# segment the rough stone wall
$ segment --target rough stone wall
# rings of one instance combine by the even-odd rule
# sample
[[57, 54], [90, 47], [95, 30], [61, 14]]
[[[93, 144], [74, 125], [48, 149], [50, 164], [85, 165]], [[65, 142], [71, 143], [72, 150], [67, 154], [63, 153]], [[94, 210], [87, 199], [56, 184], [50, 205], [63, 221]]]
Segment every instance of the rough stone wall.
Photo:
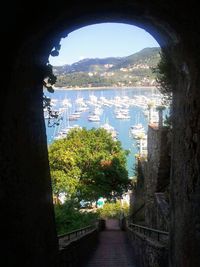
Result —
[[95, 249], [98, 243], [98, 231], [96, 230], [90, 233], [85, 235], [78, 239], [73, 241], [68, 245], [66, 247], [59, 250], [59, 262], [58, 267], [77, 267], [84, 266], [88, 260], [91, 254]]
[[155, 192], [164, 192], [169, 184], [170, 176], [170, 159], [169, 154], [170, 148], [170, 144], [168, 141], [168, 128], [164, 127], [160, 128], [155, 124], [152, 125], [149, 125], [148, 132], [148, 158], [147, 162], [148, 168], [148, 173], [146, 173], [145, 182], [145, 221], [147, 225], [156, 228], [157, 224], [158, 226], [157, 219], [157, 213], [155, 203]]
[[157, 126], [158, 125], [149, 125], [148, 130], [148, 135], [147, 133], [148, 138], [147, 142], [148, 150], [147, 162], [148, 166], [148, 171], [147, 176], [145, 180], [146, 196], [146, 197], [149, 201], [153, 196], [156, 191], [157, 185], [159, 168], [160, 160], [160, 152], [161, 148], [160, 143], [160, 131]]
[[148, 132], [148, 178], [149, 180], [147, 186], [147, 191], [154, 192], [159, 191], [157, 192], [161, 192], [164, 191], [169, 184], [170, 176], [170, 167], [171, 163], [170, 160], [170, 156], [171, 146], [170, 141], [168, 138], [169, 128], [166, 127], [158, 128], [156, 124], [152, 125], [149, 125]]
[[145, 197], [145, 179], [146, 161], [142, 159], [138, 158], [137, 161], [137, 180], [134, 186], [133, 193], [132, 191], [133, 198], [131, 202], [132, 219], [134, 223], [143, 224], [144, 224], [144, 215]]
[[156, 217], [156, 222], [155, 229], [156, 229], [160, 230], [169, 232], [169, 203], [166, 199], [166, 193], [155, 193], [154, 196], [154, 206]]
[[167, 244], [161, 244], [161, 243], [151, 239], [143, 234], [131, 231], [128, 229], [127, 231], [128, 237], [131, 243], [133, 249], [133, 253], [136, 260], [136, 263], [138, 267], [168, 267], [168, 248]]
[[167, 191], [166, 190], [168, 187], [170, 182], [170, 178], [171, 158], [171, 143], [170, 136], [171, 138], [170, 132], [171, 130], [167, 127], [162, 127], [160, 130], [160, 155], [159, 164], [158, 175], [156, 191], [159, 192]]
[[[194, 65], [190, 64], [190, 74], [192, 75], [191, 80], [188, 71], [185, 80], [180, 79], [174, 92], [173, 109], [173, 122], [172, 145], [172, 167], [171, 174], [170, 197], [171, 208], [170, 211], [171, 216], [170, 221], [170, 266], [178, 266], [191, 267], [199, 266], [200, 262], [200, 194], [200, 107], [199, 103], [200, 95], [199, 86], [200, 82], [199, 69], [199, 56], [198, 59], [198, 63]], [[192, 59], [186, 56], [188, 62]]]
[[[137, 181], [134, 188], [133, 193], [134, 197], [133, 206], [133, 219], [135, 223], [144, 223], [149, 226], [158, 229], [164, 230], [168, 229], [168, 220], [167, 223], [164, 217], [163, 219], [162, 207], [164, 207], [164, 200], [159, 198], [158, 195], [159, 194], [155, 195], [156, 192], [165, 192], [165, 196], [168, 203], [169, 201], [168, 190], [170, 175], [170, 158], [169, 154], [170, 150], [170, 142], [168, 142], [168, 137], [169, 129], [165, 127], [160, 128], [155, 124], [149, 126], [148, 135], [148, 156], [147, 160], [140, 158], [137, 159]], [[145, 213], [145, 222], [143, 222]], [[143, 209], [139, 210], [142, 205]]]

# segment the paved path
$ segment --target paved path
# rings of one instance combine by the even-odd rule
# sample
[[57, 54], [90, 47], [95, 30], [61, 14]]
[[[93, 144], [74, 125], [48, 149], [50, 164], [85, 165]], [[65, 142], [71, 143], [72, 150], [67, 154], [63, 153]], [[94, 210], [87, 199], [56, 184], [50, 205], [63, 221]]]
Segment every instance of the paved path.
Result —
[[100, 233], [99, 240], [99, 244], [96, 250], [94, 251], [89, 260], [84, 266], [85, 267], [136, 267], [131, 251], [131, 248], [127, 238], [125, 232], [118, 230], [117, 231], [118, 227], [114, 226], [115, 229], [112, 229], [108, 223], [107, 226], [107, 230]]

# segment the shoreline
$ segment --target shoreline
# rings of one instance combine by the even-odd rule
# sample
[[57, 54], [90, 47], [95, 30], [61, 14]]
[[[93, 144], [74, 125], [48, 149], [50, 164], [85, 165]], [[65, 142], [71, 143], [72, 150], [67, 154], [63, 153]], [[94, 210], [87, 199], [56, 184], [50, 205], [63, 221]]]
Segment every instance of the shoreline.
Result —
[[107, 90], [112, 89], [122, 89], [120, 90], [129, 89], [157, 89], [156, 86], [140, 86], [124, 87], [119, 87], [109, 86], [103, 87], [103, 86], [101, 87], [70, 87], [72, 88], [64, 87], [53, 87], [54, 90], [75, 90], [73, 91], [80, 90], [96, 90], [109, 89]]

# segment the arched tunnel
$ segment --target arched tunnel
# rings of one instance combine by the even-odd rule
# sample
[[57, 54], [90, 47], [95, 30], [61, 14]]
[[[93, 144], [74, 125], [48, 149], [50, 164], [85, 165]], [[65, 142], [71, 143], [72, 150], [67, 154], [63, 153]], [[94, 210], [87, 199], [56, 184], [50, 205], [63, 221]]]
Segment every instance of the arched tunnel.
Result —
[[101, 22], [120, 22], [135, 25], [148, 31], [157, 41], [173, 62], [174, 79], [173, 98], [173, 124], [170, 184], [170, 228], [169, 267], [197, 267], [200, 263], [200, 167], [200, 106], [198, 102], [200, 98], [199, 86], [200, 38], [199, 34], [200, 26], [197, 1], [184, 2], [170, 0], [166, 2], [154, 0], [150, 1], [129, 0], [97, 1], [93, 2], [89, 0], [81, 1], [77, 0], [72, 2], [66, 2], [58, 1], [52, 4], [48, 1], [38, 2], [33, 1], [16, 3], [12, 6], [9, 2], [2, 5], [2, 41], [4, 45], [2, 49], [2, 63], [0, 149], [0, 181], [1, 225], [2, 254], [1, 261], [7, 263], [1, 266], [57, 266], [58, 244], [55, 227], [50, 177], [42, 100], [43, 92], [43, 81], [46, 76], [46, 65], [51, 51], [57, 48], [62, 37], [66, 37], [68, 33], [83, 26]]

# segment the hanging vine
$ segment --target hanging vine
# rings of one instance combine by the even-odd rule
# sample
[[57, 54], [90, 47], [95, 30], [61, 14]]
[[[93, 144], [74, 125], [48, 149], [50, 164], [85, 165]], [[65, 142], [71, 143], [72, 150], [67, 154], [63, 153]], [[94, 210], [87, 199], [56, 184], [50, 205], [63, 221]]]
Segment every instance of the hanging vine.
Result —
[[[53, 127], [59, 124], [62, 119], [63, 118], [59, 116], [59, 112], [52, 109], [51, 98], [46, 96], [43, 92], [43, 109], [47, 111], [48, 117], [48, 127]], [[45, 78], [43, 82], [43, 86], [46, 88], [49, 93], [54, 93], [53, 85], [56, 83], [57, 78], [53, 73], [53, 69], [52, 65], [48, 63], [46, 66], [45, 71]], [[52, 56], [54, 57], [59, 55], [59, 51], [61, 46], [59, 44], [52, 50], [51, 55]]]

